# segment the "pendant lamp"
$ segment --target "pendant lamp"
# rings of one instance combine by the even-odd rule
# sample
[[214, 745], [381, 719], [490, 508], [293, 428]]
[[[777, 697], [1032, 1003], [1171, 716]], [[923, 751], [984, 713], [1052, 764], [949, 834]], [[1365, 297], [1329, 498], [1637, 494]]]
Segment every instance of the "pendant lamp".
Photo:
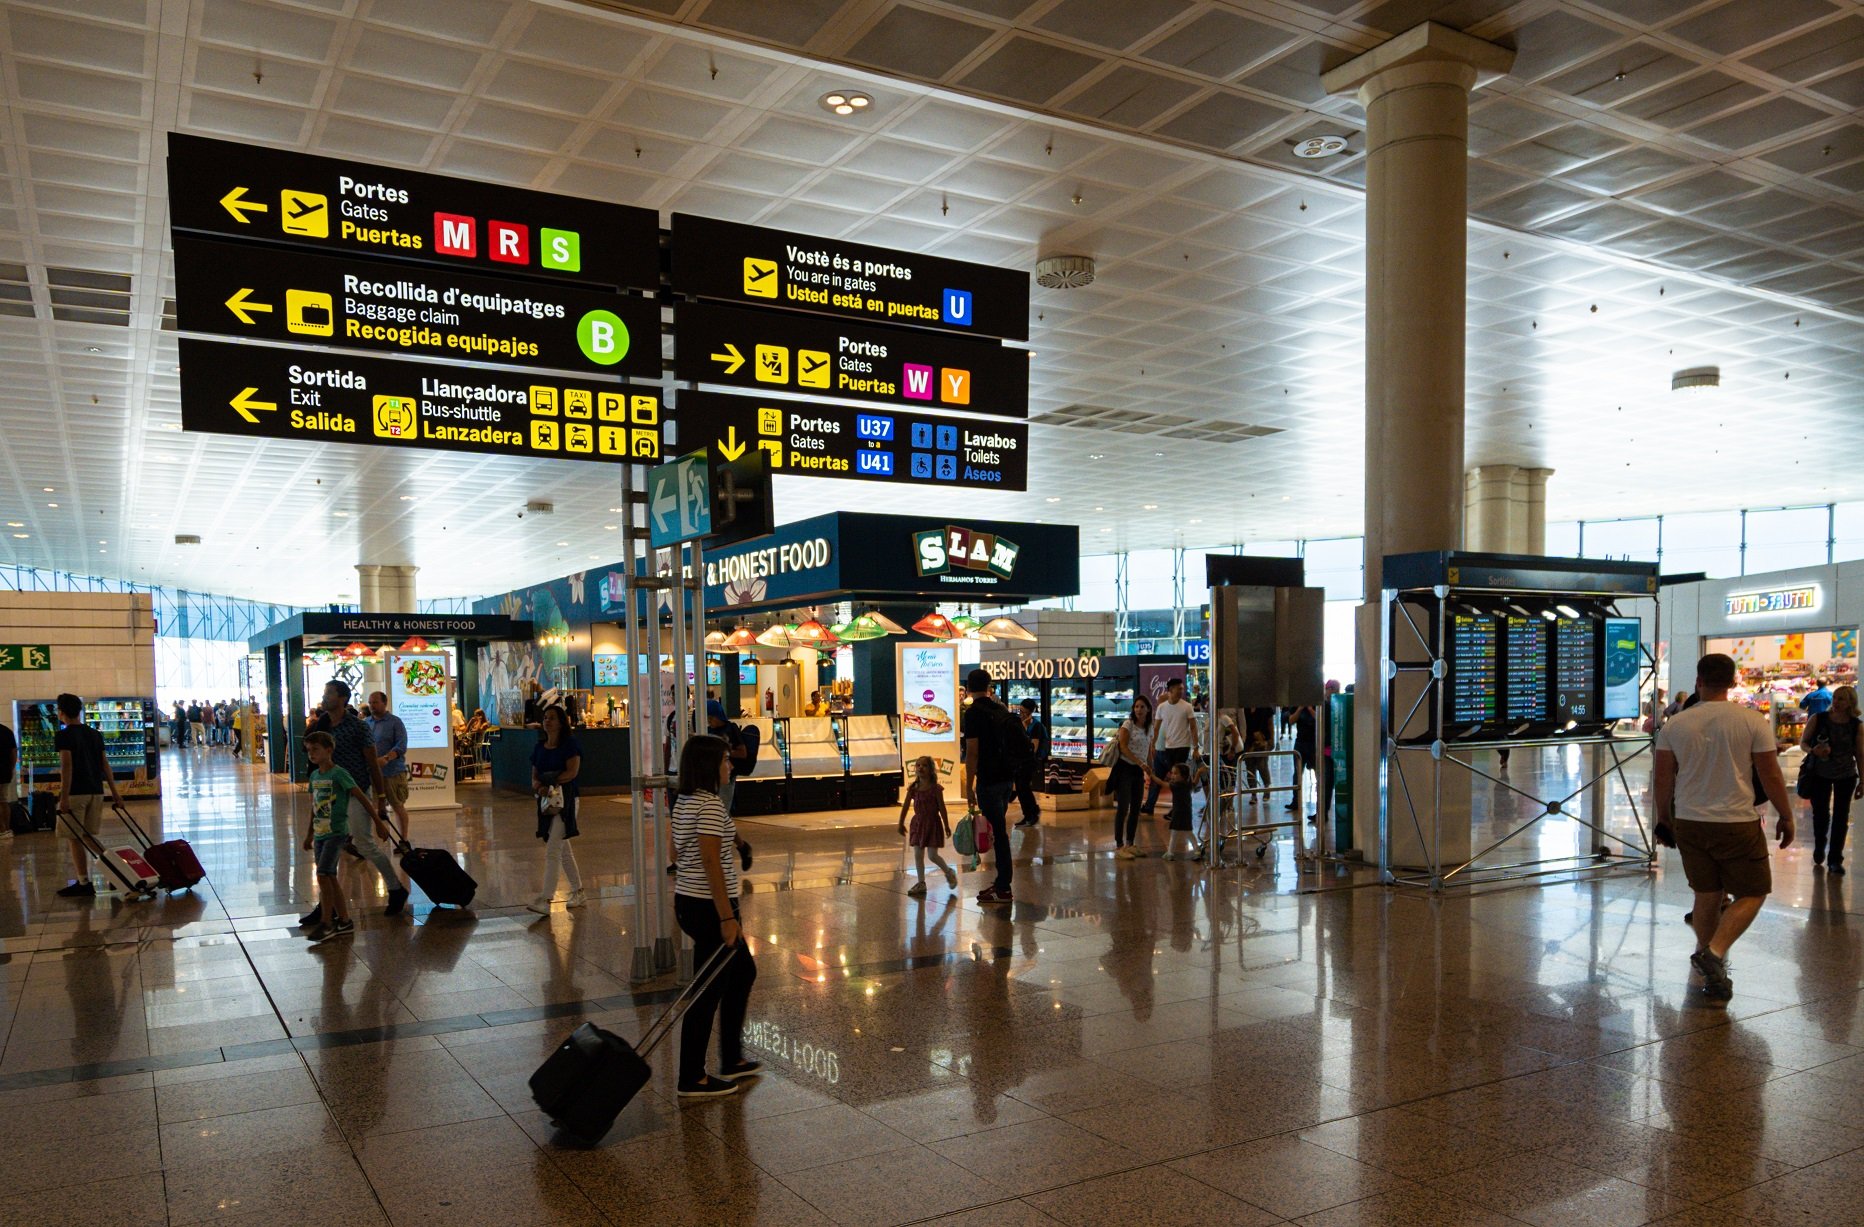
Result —
[[1037, 637], [1014, 619], [1006, 616], [998, 616], [982, 624], [981, 631], [997, 639], [1009, 639], [1027, 642], [1037, 642]]
[[841, 641], [852, 642], [866, 641], [885, 637], [889, 632], [874, 614], [865, 614], [832, 629], [834, 633]]
[[855, 621], [869, 620], [886, 634], [897, 635], [903, 635], [907, 633], [906, 629], [883, 614], [878, 609], [871, 610]]
[[790, 629], [793, 638], [803, 645], [813, 645], [833, 640], [834, 636], [828, 627], [813, 616]]
[[740, 625], [722, 639], [721, 646], [727, 649], [740, 649], [747, 648], [758, 642], [756, 634], [747, 626]]
[[982, 625], [979, 620], [967, 614], [961, 614], [951, 619], [951, 623], [963, 636], [969, 636]]
[[756, 636], [756, 642], [767, 647], [785, 649], [797, 646], [800, 642], [795, 636], [796, 624], [776, 624]]
[[704, 642], [709, 649], [723, 645], [727, 639], [726, 632], [715, 630], [706, 634]]
[[428, 640], [416, 635], [406, 640], [401, 646], [399, 650], [403, 652], [423, 652], [429, 649], [430, 645]]
[[367, 655], [370, 650], [367, 645], [359, 641], [353, 642], [344, 649], [344, 654], [353, 657], [358, 657]]
[[923, 617], [912, 625], [912, 630], [935, 639], [947, 640], [959, 637], [963, 633], [954, 625], [953, 620], [934, 610]]

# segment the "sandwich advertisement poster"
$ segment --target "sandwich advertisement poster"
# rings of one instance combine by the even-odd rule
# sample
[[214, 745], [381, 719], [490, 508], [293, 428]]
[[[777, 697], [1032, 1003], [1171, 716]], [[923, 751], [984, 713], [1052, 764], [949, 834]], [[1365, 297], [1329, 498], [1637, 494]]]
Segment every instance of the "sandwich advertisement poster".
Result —
[[901, 718], [903, 768], [910, 780], [914, 761], [923, 756], [930, 756], [937, 766], [939, 778], [947, 784], [948, 795], [957, 795], [957, 769], [960, 757], [957, 648], [949, 644], [901, 644], [896, 646]]

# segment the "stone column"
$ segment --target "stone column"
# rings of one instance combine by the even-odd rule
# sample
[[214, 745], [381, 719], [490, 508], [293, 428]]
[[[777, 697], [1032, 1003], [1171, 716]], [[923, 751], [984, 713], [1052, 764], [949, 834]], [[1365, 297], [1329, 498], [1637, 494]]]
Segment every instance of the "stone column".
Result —
[[[1379, 595], [1385, 554], [1460, 547], [1463, 535], [1464, 411], [1468, 94], [1478, 84], [1510, 69], [1514, 52], [1427, 21], [1324, 75], [1323, 84], [1330, 93], [1355, 92], [1367, 113], [1365, 500], [1367, 606], [1361, 612], [1355, 739], [1355, 819], [1357, 843], [1371, 855], [1376, 848], [1379, 771], [1377, 700], [1380, 663]], [[1467, 823], [1460, 826], [1461, 846], [1468, 847]], [[1446, 837], [1445, 856], [1455, 851]]]
[[359, 607], [362, 613], [417, 613], [415, 576], [419, 568], [411, 565], [377, 564], [357, 564]]
[[1545, 488], [1552, 470], [1505, 464], [1489, 464], [1468, 469], [1465, 482], [1465, 548], [1470, 551], [1533, 555], [1545, 554]]

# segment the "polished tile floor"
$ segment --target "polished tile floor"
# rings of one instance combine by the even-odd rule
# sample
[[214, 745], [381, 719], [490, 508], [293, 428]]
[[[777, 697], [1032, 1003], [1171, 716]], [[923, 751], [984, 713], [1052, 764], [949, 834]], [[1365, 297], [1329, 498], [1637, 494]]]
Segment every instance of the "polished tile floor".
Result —
[[[938, 884], [914, 901], [892, 826], [746, 821], [758, 853], [745, 910], [761, 966], [747, 1037], [770, 1071], [742, 1097], [681, 1108], [671, 1094], [672, 1050], [657, 1054], [655, 1081], [598, 1147], [567, 1145], [530, 1104], [525, 1079], [547, 1051], [583, 1018], [636, 1037], [669, 994], [669, 980], [629, 987], [637, 931], [624, 806], [589, 800], [577, 849], [595, 897], [583, 911], [524, 912], [543, 862], [525, 801], [471, 786], [459, 813], [416, 818], [416, 843], [455, 848], [482, 885], [470, 915], [418, 905], [407, 919], [367, 913], [355, 938], [311, 948], [291, 925], [310, 900], [300, 796], [220, 752], [169, 754], [160, 825], [191, 840], [211, 875], [198, 891], [145, 902], [59, 900], [63, 853], [46, 834], [0, 842], [11, 893], [0, 921], [0, 1109], [10, 1114], [0, 1224], [449, 1224], [640, 1223], [1309, 1224], [1831, 1224], [1859, 1222], [1864, 1190], [1864, 951], [1850, 882], [1812, 874], [1803, 849], [1776, 858], [1779, 891], [1735, 956], [1733, 1004], [1707, 1008], [1689, 989], [1681, 871], [1434, 900], [1296, 870], [1285, 843], [1262, 862], [1214, 873], [1184, 863], [1110, 860], [1106, 815], [1067, 813], [1016, 837], [1017, 904], [987, 913]], [[1512, 779], [1558, 784], [1575, 764], [1517, 756]], [[1543, 846], [1575, 843], [1570, 825], [1537, 831]], [[349, 867], [351, 891], [380, 891], [366, 867]]]

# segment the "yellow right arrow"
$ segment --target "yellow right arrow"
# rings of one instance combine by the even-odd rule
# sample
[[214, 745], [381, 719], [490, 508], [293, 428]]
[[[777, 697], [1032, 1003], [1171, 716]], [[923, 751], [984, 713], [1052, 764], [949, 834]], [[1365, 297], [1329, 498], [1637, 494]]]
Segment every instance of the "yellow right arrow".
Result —
[[220, 199], [219, 203], [238, 221], [243, 224], [250, 224], [250, 218], [245, 213], [269, 212], [269, 206], [263, 203], [245, 200], [246, 187], [237, 186]]
[[246, 287], [240, 289], [223, 304], [243, 323], [249, 325], [255, 322], [250, 313], [270, 313], [273, 309], [272, 305], [250, 301], [249, 297], [253, 292], [252, 288]]
[[728, 342], [724, 344], [725, 353], [712, 353], [709, 358], [725, 365], [724, 375], [729, 376], [735, 374], [743, 364], [745, 360], [741, 352], [732, 344]]
[[253, 415], [252, 410], [275, 411], [277, 407], [276, 403], [251, 399], [259, 390], [255, 387], [246, 387], [229, 402], [231, 407], [250, 423], [257, 424], [259, 420]]
[[719, 440], [720, 455], [727, 461], [734, 461], [740, 458], [745, 452], [747, 444], [739, 442], [736, 432], [735, 425], [728, 428], [728, 436], [726, 440]]

